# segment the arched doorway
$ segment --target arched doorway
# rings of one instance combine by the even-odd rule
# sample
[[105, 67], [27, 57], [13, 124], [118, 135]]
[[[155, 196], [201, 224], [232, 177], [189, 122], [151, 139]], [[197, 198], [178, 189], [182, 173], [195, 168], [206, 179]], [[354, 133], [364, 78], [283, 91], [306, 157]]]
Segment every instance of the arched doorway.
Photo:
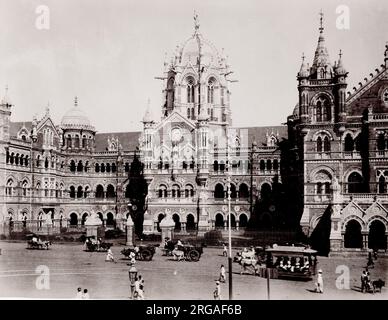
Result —
[[244, 183], [242, 183], [239, 188], [239, 198], [244, 199], [249, 198], [249, 190], [248, 186]]
[[81, 225], [85, 225], [85, 222], [88, 216], [88, 213], [85, 212], [82, 216]]
[[361, 226], [359, 222], [353, 219], [348, 222], [346, 226], [344, 238], [344, 247], [347, 248], [363, 248], [363, 243], [362, 239]]
[[77, 226], [78, 224], [78, 217], [76, 213], [71, 213], [70, 216], [70, 226]]
[[164, 219], [165, 215], [161, 213], [161, 214], [158, 215], [157, 229], [159, 233], [160, 232], [161, 232], [160, 224], [163, 219]]
[[385, 235], [386, 229], [384, 223], [378, 220], [373, 220], [375, 221], [372, 221], [369, 227], [368, 242], [368, 247], [371, 249], [382, 249], [386, 250], [387, 248], [387, 238], [386, 233]]
[[224, 218], [222, 214], [218, 213], [215, 217], [215, 228], [224, 228]]
[[271, 193], [271, 187], [268, 183], [264, 183], [261, 187], [260, 194], [261, 194], [261, 198], [264, 199], [268, 199], [270, 197]]
[[349, 175], [348, 180], [348, 193], [359, 193], [363, 192], [363, 179], [361, 175], [357, 172], [353, 172]]
[[180, 218], [178, 214], [173, 214], [172, 218], [175, 223], [174, 231], [179, 232], [181, 229], [181, 225]]
[[214, 194], [214, 198], [223, 199], [224, 197], [224, 188], [222, 184], [216, 184]]
[[[236, 228], [236, 219], [234, 214], [231, 214], [231, 228], [234, 229]], [[229, 220], [229, 215], [228, 218]]]
[[242, 228], [246, 228], [248, 223], [248, 220], [247, 215], [242, 213], [241, 215], [240, 213], [239, 220], [239, 227]]
[[195, 230], [195, 225], [194, 216], [192, 214], [188, 214], [186, 218], [186, 230], [189, 231]]
[[106, 222], [106, 226], [109, 227], [113, 227], [114, 225], [114, 217], [112, 213], [110, 212], [108, 212], [106, 216], [107, 216]]

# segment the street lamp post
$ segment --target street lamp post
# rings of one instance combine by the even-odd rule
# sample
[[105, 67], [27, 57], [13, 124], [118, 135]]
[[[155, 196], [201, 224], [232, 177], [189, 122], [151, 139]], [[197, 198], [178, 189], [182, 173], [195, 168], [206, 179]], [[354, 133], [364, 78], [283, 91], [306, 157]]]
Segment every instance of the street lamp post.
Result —
[[128, 272], [129, 274], [130, 285], [131, 291], [131, 298], [133, 301], [134, 297], [135, 286], [135, 282], [137, 275], [138, 271], [137, 270], [133, 264], [131, 264], [131, 266]]
[[228, 259], [229, 281], [229, 300], [233, 300], [233, 295], [232, 274], [232, 251], [231, 230], [231, 180], [230, 159], [230, 142], [229, 131], [227, 131], [227, 161], [228, 183], [228, 236], [229, 252]]

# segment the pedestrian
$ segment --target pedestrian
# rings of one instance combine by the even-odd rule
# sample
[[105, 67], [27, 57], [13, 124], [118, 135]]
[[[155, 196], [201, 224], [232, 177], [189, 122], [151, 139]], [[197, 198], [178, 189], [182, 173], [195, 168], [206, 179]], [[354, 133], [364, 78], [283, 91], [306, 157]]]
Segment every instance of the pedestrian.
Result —
[[90, 299], [90, 297], [87, 289], [84, 289], [82, 296], [82, 299]]
[[225, 283], [226, 279], [225, 272], [226, 274], [224, 265], [221, 265], [220, 272], [220, 274], [219, 281]]
[[110, 262], [110, 261], [115, 262], [112, 250], [109, 248], [107, 254], [105, 261]]
[[228, 252], [226, 243], [224, 243], [223, 246], [223, 256], [227, 257], [227, 254]]
[[76, 297], [76, 299], [82, 299], [82, 288], [80, 287], [78, 287]]
[[367, 267], [372, 267], [370, 266], [374, 267], [374, 264], [372, 256], [372, 252], [370, 250], [368, 253], [368, 258]]
[[220, 282], [218, 281], [216, 281], [216, 288], [213, 293], [214, 299], [217, 300], [221, 300], [221, 291]]
[[366, 286], [367, 276], [366, 271], [365, 269], [362, 273], [361, 278], [361, 292], [363, 293], [365, 289], [366, 292]]
[[323, 285], [322, 270], [320, 269], [319, 268], [318, 273], [316, 285], [316, 292], [319, 293], [323, 293]]

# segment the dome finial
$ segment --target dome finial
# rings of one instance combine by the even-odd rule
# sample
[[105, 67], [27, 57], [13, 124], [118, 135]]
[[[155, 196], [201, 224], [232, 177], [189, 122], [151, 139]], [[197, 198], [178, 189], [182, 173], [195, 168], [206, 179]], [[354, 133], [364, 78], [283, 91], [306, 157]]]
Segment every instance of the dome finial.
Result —
[[200, 26], [199, 22], [199, 18], [198, 15], [194, 9], [194, 23], [195, 33], [197, 33]]
[[319, 14], [320, 16], [320, 29], [319, 27], [320, 33], [323, 33], [324, 28], [323, 24], [324, 14], [322, 8]]

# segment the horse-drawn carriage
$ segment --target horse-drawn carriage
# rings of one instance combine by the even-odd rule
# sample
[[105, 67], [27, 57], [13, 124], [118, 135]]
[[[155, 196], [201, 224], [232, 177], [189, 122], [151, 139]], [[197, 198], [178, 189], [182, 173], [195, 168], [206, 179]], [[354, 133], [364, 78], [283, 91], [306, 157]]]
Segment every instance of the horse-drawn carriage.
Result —
[[234, 257], [233, 261], [239, 263], [241, 266], [241, 274], [248, 272], [252, 274], [256, 274], [258, 270], [258, 268], [262, 263], [265, 257], [265, 252], [263, 248], [261, 247], [251, 247], [250, 251], [245, 248]]
[[39, 236], [34, 234], [29, 234], [31, 235], [27, 235], [27, 249], [33, 249], [44, 250], [48, 250], [50, 245], [52, 245], [51, 241], [42, 241], [40, 237]]
[[174, 260], [181, 261], [181, 260], [192, 261], [199, 261], [200, 258], [203, 252], [203, 247], [198, 245], [184, 244], [179, 241], [168, 240], [165, 244], [164, 249], [164, 251], [165, 255], [174, 257]]
[[133, 248], [125, 248], [120, 252], [127, 258], [131, 258], [132, 255], [136, 260], [138, 260], [151, 261], [155, 252], [155, 247], [152, 245], [139, 245], [141, 246], [136, 246]]
[[91, 237], [86, 237], [86, 240], [84, 245], [85, 251], [94, 252], [107, 252], [113, 245], [113, 243], [111, 243], [103, 242], [100, 238], [96, 240], [94, 236], [89, 236]]

